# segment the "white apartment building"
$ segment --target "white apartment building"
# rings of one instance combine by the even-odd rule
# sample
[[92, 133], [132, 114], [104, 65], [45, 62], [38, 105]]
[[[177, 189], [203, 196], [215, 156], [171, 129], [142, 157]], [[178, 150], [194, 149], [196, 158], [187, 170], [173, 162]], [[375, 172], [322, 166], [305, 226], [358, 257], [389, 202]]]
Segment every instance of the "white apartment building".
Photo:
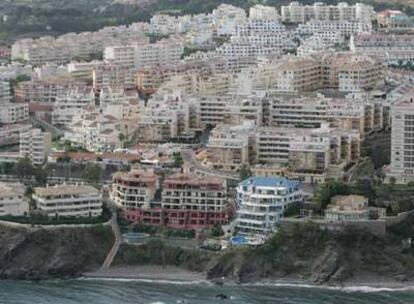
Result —
[[302, 41], [300, 45], [297, 49], [297, 56], [306, 56], [317, 53], [322, 53], [328, 50], [332, 51], [335, 45], [341, 44], [345, 42], [343, 35], [338, 31], [328, 31], [316, 33], [310, 37], [306, 38]]
[[380, 59], [387, 64], [397, 64], [401, 61], [405, 63], [410, 61], [414, 61], [414, 35], [410, 34], [396, 35], [381, 33], [377, 33], [373, 34], [361, 34], [350, 37], [350, 47], [351, 51], [363, 53]]
[[387, 127], [387, 113], [383, 109], [389, 106], [378, 101], [373, 101], [362, 98], [327, 98], [322, 95], [318, 94], [315, 96], [297, 97], [293, 96], [273, 95], [269, 95], [268, 99], [269, 109], [269, 124], [273, 126], [288, 127], [318, 127], [325, 122], [331, 125], [345, 130], [358, 132], [363, 138], [366, 133], [380, 130]]
[[[262, 127], [257, 129], [255, 133], [255, 152], [256, 162], [260, 163], [293, 165], [298, 163], [297, 157], [303, 157], [307, 158], [312, 157], [314, 163], [319, 165], [312, 170], [321, 169], [320, 164], [333, 164], [348, 163], [359, 159], [360, 139], [360, 133], [353, 131], [345, 131], [330, 128], [325, 124], [318, 129], [300, 128], [280, 128]], [[300, 146], [303, 149], [302, 153], [298, 153]], [[301, 170], [299, 165], [294, 169]], [[326, 165], [324, 169], [328, 169]]]
[[26, 157], [30, 160], [32, 164], [37, 165], [42, 165], [47, 159], [51, 146], [52, 137], [51, 133], [47, 132], [43, 132], [39, 129], [32, 129], [28, 131], [20, 133], [20, 157]]
[[0, 81], [0, 124], [11, 124], [24, 122], [28, 121], [29, 117], [29, 109], [28, 104], [24, 103], [12, 103], [11, 101], [10, 86], [8, 82]]
[[169, 63], [176, 63], [180, 60], [184, 50], [183, 44], [181, 42], [168, 39], [164, 39], [154, 44], [150, 44], [142, 45], [137, 46], [134, 53], [135, 59], [134, 65], [136, 69], [146, 66], [151, 65], [161, 65]]
[[136, 122], [139, 118], [140, 112], [140, 106], [137, 104], [132, 104], [126, 101], [125, 103], [118, 104], [106, 103], [100, 106], [89, 106], [81, 110], [73, 116], [72, 120], [67, 126], [67, 130], [65, 133], [65, 139], [72, 141], [90, 151], [99, 152], [111, 152], [118, 148], [122, 148], [122, 142], [120, 139], [120, 133], [125, 137], [124, 141], [128, 141], [136, 130]]
[[8, 183], [0, 182], [0, 216], [4, 216], [8, 215], [15, 216], [24, 216], [28, 215], [29, 211], [29, 203], [25, 196], [25, 191], [26, 189], [24, 185], [19, 183]]
[[57, 186], [39, 187], [34, 188], [33, 199], [38, 209], [51, 217], [96, 217], [102, 215], [102, 196], [100, 192], [92, 186], [82, 185], [55, 185]]
[[30, 77], [32, 76], [32, 67], [29, 65], [27, 65], [19, 63], [11, 63], [13, 64], [1, 65], [0, 68], [0, 80], [8, 81], [7, 80], [18, 78], [16, 77], [21, 76], [23, 76], [22, 75]]
[[100, 66], [104, 64], [104, 63], [100, 61], [82, 62], [77, 62], [71, 61], [67, 66], [67, 70], [71, 77], [76, 80], [79, 81], [91, 81], [93, 78], [93, 70], [98, 66]]
[[268, 235], [276, 231], [280, 219], [288, 208], [294, 205], [302, 203], [304, 198], [301, 183], [283, 178], [273, 177], [266, 178], [264, 177], [252, 177], [241, 182], [237, 188], [237, 200], [239, 208], [237, 211], [236, 230], [242, 234], [251, 234]]
[[99, 91], [103, 88], [109, 87], [119, 89], [127, 89], [134, 88], [134, 74], [135, 70], [133, 66], [124, 65], [108, 63], [103, 64], [95, 66], [92, 73], [93, 87], [95, 91]]
[[142, 23], [137, 23], [129, 26], [109, 27], [104, 28], [96, 32], [85, 32], [77, 34], [73, 33], [69, 33], [56, 38], [49, 36], [45, 36], [38, 39], [25, 39], [19, 40], [12, 45], [12, 60], [24, 60], [33, 65], [40, 66], [47, 63], [63, 64], [71, 61], [75, 59], [80, 59], [87, 60], [92, 55], [98, 54], [103, 52], [106, 46], [122, 44], [127, 44], [131, 42], [142, 43], [148, 43], [150, 39], [143, 34], [147, 26]]
[[181, 21], [182, 18], [185, 17], [189, 18], [191, 16], [183, 16], [181, 17], [164, 14], [156, 14], [151, 17], [149, 25], [149, 31], [152, 33], [162, 35], [167, 35], [174, 34], [182, 32]]
[[372, 6], [366, 5], [361, 3], [357, 3], [354, 5], [348, 5], [347, 3], [343, 2], [336, 5], [326, 5], [320, 2], [317, 2], [312, 5], [303, 5], [298, 2], [291, 2], [290, 5], [281, 7], [281, 16], [283, 22], [294, 23], [303, 23], [310, 20], [339, 20], [343, 21], [358, 20], [371, 21], [374, 16], [374, 10]]
[[218, 36], [225, 36], [232, 35], [236, 26], [242, 23], [247, 19], [247, 15], [245, 10], [241, 8], [226, 4], [220, 4], [217, 8], [213, 10], [211, 16], [212, 16], [213, 24]]
[[59, 77], [51, 77], [53, 78], [41, 79], [36, 79], [19, 83], [15, 89], [15, 95], [17, 99], [24, 101], [28, 103], [45, 105], [49, 105], [54, 104], [58, 96], [63, 95], [77, 86], [85, 85], [82, 83], [66, 77], [61, 78]]
[[116, 65], [131, 66], [135, 66], [135, 57], [136, 49], [140, 46], [137, 44], [134, 44], [130, 45], [125, 45], [109, 46], [105, 48], [104, 53], [104, 60], [109, 63]]
[[407, 183], [414, 180], [414, 92], [411, 91], [401, 99], [401, 101], [391, 107], [391, 154], [390, 177], [394, 177], [398, 183]]
[[279, 20], [281, 17], [278, 12], [276, 8], [271, 6], [266, 6], [257, 4], [249, 8], [249, 18], [251, 19], [266, 20]]
[[0, 104], [0, 123], [5, 124], [12, 124], [26, 122], [29, 120], [29, 105], [26, 103], [8, 103], [4, 104]]
[[4, 81], [0, 81], [0, 104], [5, 104], [10, 102], [11, 97], [10, 86], [8, 82]]
[[154, 141], [156, 142], [165, 141], [182, 136], [194, 135], [190, 129], [191, 112], [189, 103], [178, 94], [172, 93], [173, 94], [159, 95], [155, 95], [149, 102], [148, 106], [141, 112], [138, 122], [138, 129], [137, 133], [139, 140], [146, 141]]
[[1, 127], [0, 128], [0, 146], [5, 145], [7, 145], [18, 144], [20, 140], [20, 134], [27, 131], [31, 129], [31, 125], [29, 124], [13, 124], [9, 125], [5, 125]]
[[252, 132], [255, 128], [253, 121], [244, 121], [243, 125], [228, 125], [224, 124], [216, 126], [211, 132], [207, 146], [208, 162], [214, 169], [234, 170], [238, 169], [242, 165], [250, 164], [249, 153], [249, 141]]
[[153, 44], [136, 44], [112, 46], [107, 47], [104, 52], [104, 58], [106, 62], [115, 65], [120, 65], [137, 69], [147, 66], [160, 65], [171, 63], [177, 63], [181, 58], [184, 48], [181, 42], [170, 39], [164, 39]]
[[372, 25], [370, 22], [360, 21], [325, 21], [313, 20], [305, 23], [299, 24], [296, 30], [300, 36], [307, 36], [312, 35], [316, 33], [323, 32], [330, 32], [334, 31], [336, 32], [340, 32], [343, 37], [350, 37], [357, 34], [364, 33], [372, 33]]
[[293, 36], [286, 30], [283, 24], [275, 20], [249, 19], [249, 20], [236, 26], [230, 41], [217, 49], [216, 52], [220, 55], [231, 57], [267, 56], [280, 54], [285, 51], [294, 49], [296, 45], [293, 40]]
[[71, 123], [74, 116], [78, 113], [84, 108], [91, 105], [95, 105], [95, 95], [92, 88], [85, 87], [83, 88], [77, 88], [57, 97], [55, 102], [53, 106], [52, 119], [52, 124], [66, 126]]

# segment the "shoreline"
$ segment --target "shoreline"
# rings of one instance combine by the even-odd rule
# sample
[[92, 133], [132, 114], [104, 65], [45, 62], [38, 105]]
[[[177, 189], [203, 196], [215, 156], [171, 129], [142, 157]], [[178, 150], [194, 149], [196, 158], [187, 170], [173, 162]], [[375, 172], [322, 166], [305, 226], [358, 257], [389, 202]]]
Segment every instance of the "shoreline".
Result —
[[146, 265], [144, 266], [115, 266], [105, 269], [100, 269], [96, 271], [83, 273], [80, 278], [91, 279], [111, 279], [138, 280], [142, 280], [186, 282], [209, 282], [206, 278], [205, 273], [194, 272], [181, 268], [173, 266], [166, 266]]
[[166, 283], [199, 284], [201, 283], [220, 286], [239, 286], [243, 287], [262, 286], [309, 288], [314, 288], [336, 290], [340, 290], [346, 292], [359, 292], [414, 291], [414, 281], [402, 281], [369, 275], [363, 275], [335, 284], [317, 284], [309, 280], [299, 278], [295, 276], [290, 277], [259, 280], [256, 282], [245, 283], [239, 284], [230, 280], [223, 280], [223, 284], [216, 284], [212, 281], [206, 279], [206, 273], [194, 272], [181, 268], [173, 266], [160, 266], [147, 265], [143, 266], [116, 266], [106, 269], [100, 269], [96, 271], [84, 273], [81, 275], [80, 279], [112, 280], [149, 281], [156, 283]]

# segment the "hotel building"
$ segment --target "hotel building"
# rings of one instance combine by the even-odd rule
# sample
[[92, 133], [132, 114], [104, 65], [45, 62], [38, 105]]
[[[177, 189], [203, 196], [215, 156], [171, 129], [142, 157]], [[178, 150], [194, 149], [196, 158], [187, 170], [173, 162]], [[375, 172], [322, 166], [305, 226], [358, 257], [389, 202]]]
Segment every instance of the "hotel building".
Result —
[[304, 198], [301, 183], [283, 178], [272, 177], [268, 178], [260, 177], [251, 177], [241, 182], [237, 188], [237, 200], [239, 208], [237, 211], [236, 230], [240, 233], [245, 234], [253, 234], [268, 235], [276, 231], [279, 220], [287, 209], [292, 206], [302, 203]]

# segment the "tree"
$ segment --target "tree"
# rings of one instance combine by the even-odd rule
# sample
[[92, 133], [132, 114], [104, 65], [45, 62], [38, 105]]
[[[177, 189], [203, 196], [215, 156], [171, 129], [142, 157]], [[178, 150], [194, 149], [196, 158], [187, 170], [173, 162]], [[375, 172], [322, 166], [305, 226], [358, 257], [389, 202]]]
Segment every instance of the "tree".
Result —
[[182, 156], [180, 152], [175, 152], [173, 153], [174, 161], [174, 166], [177, 168], [181, 168], [181, 166], [182, 166], [184, 162]]
[[102, 168], [98, 165], [91, 163], [89, 163], [85, 168], [83, 172], [82, 173], [82, 178], [88, 181], [89, 183], [93, 184], [97, 184], [101, 183], [102, 179]]
[[37, 186], [45, 186], [47, 182], [48, 174], [47, 170], [41, 167], [36, 167], [34, 171], [34, 175], [35, 181]]
[[16, 163], [14, 167], [14, 171], [19, 180], [22, 181], [22, 180], [31, 178], [34, 174], [34, 168], [29, 158], [25, 157], [26, 158], [21, 159]]
[[121, 143], [121, 147], [123, 150], [124, 146], [124, 141], [126, 137], [123, 133], [119, 133], [118, 136], [118, 138]]
[[384, 153], [384, 151], [380, 146], [376, 145], [372, 147], [372, 160], [374, 163], [375, 169], [378, 169], [389, 163], [389, 158], [387, 153]]
[[65, 163], [69, 163], [71, 162], [71, 158], [67, 152], [66, 151], [60, 159], [61, 162]]
[[327, 205], [329, 205], [331, 201], [331, 198], [336, 195], [347, 195], [351, 192], [350, 191], [349, 187], [345, 183], [337, 181], [328, 181], [327, 183], [319, 185], [315, 192], [314, 197], [314, 201], [317, 205], [319, 211], [326, 209]]
[[250, 166], [244, 165], [243, 164], [240, 168], [239, 172], [240, 180], [242, 181], [252, 176], [252, 172], [249, 167]]

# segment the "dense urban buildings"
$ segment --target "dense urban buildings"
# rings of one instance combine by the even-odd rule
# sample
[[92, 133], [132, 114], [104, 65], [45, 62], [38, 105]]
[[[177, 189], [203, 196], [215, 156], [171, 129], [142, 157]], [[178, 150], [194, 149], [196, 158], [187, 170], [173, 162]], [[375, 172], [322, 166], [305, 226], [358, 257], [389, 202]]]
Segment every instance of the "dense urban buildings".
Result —
[[[53, 170], [54, 175], [38, 182], [33, 198], [37, 209], [51, 216], [95, 217], [102, 213], [101, 195], [118, 208], [123, 218], [135, 224], [159, 226], [163, 229], [214, 230], [221, 226], [229, 227], [227, 232], [267, 236], [276, 231], [285, 211], [295, 206], [302, 212], [312, 204], [314, 194], [327, 183], [357, 183], [366, 167], [374, 169], [366, 177], [375, 185], [384, 182], [405, 184], [414, 181], [414, 161], [411, 156], [411, 119], [414, 115], [413, 92], [414, 39], [411, 18], [401, 11], [391, 10], [375, 12], [373, 7], [364, 3], [310, 4], [292, 3], [280, 7], [258, 4], [245, 9], [224, 3], [210, 12], [191, 15], [177, 15], [164, 12], [149, 16], [149, 22], [104, 28], [91, 32], [17, 40], [9, 50], [12, 63], [0, 67], [0, 145], [7, 150], [0, 154], [0, 160], [20, 164], [28, 159], [36, 170]], [[374, 211], [367, 207], [365, 198], [351, 196], [337, 199], [317, 212], [329, 222], [369, 220]], [[86, 169], [72, 177], [71, 168]], [[72, 186], [77, 183], [91, 183], [102, 191], [86, 185]], [[5, 164], [1, 169], [5, 172], [9, 169]], [[16, 173], [13, 178], [23, 178]]]

